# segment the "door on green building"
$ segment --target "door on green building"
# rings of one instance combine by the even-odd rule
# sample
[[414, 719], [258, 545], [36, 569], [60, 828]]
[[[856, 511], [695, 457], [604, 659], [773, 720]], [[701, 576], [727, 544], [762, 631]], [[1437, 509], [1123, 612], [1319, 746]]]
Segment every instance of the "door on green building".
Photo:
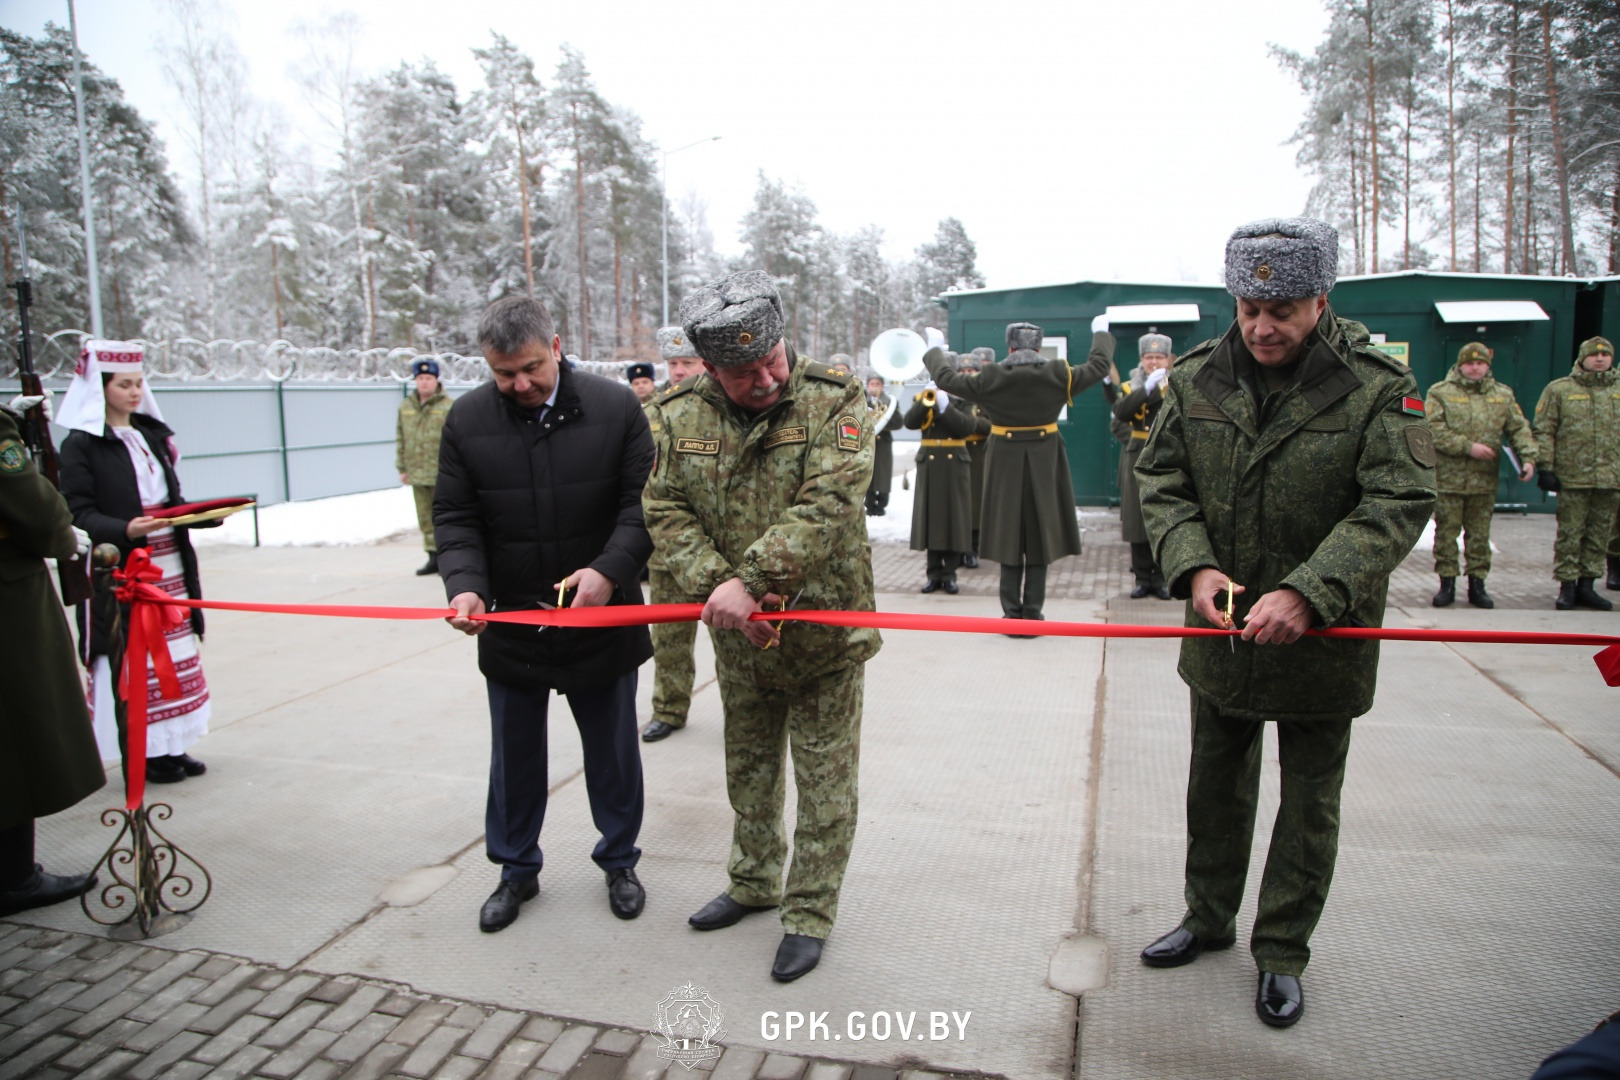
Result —
[[[1460, 336], [1450, 327], [1442, 340], [1443, 356], [1449, 358], [1444, 369], [1448, 377], [1462, 346], [1477, 340], [1493, 350], [1492, 378], [1514, 389], [1516, 399], [1527, 420], [1533, 419], [1534, 399], [1526, 401], [1523, 396], [1526, 375], [1519, 348], [1519, 336], [1511, 330], [1501, 330], [1491, 327], [1482, 334]], [[1499, 445], [1497, 504], [1519, 509], [1540, 498], [1534, 483], [1521, 482], [1506, 453], [1502, 453]]]

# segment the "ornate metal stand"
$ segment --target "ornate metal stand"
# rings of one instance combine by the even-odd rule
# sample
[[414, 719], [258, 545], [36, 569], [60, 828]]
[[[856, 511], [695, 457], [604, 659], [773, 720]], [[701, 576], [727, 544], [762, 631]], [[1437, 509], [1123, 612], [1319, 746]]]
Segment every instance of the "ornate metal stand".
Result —
[[[174, 810], [166, 803], [143, 803], [132, 811], [119, 808], [108, 809], [101, 815], [103, 825], [120, 827], [113, 841], [94, 868], [98, 876], [104, 870], [109, 881], [81, 897], [81, 906], [91, 920], [109, 927], [108, 936], [118, 940], [137, 940], [160, 936], [185, 926], [211, 893], [211, 876], [200, 862], [169, 840], [153, 823], [171, 818]], [[99, 545], [95, 551], [95, 593], [92, 602], [92, 618], [99, 613], [109, 627], [109, 664], [115, 680], [122, 664], [125, 639], [121, 608], [111, 583], [111, 570], [119, 563], [118, 549], [111, 545]], [[115, 711], [126, 791], [129, 765], [126, 703], [116, 699]], [[112, 917], [105, 917], [92, 907], [93, 903]]]

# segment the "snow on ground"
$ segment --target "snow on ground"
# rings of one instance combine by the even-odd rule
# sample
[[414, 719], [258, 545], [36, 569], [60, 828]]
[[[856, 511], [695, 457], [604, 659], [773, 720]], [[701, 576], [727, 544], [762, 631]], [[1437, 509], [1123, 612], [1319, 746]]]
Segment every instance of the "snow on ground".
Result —
[[[1434, 546], [1435, 532], [1435, 521], [1431, 518], [1426, 524], [1422, 533], [1414, 546], [1414, 550], [1432, 551]], [[1491, 552], [1500, 552], [1500, 548], [1493, 541], [1490, 546]], [[1457, 541], [1460, 551], [1462, 539], [1460, 535]]]
[[[258, 509], [260, 543], [265, 546], [359, 545], [376, 542], [417, 528], [413, 496], [409, 487], [403, 485], [386, 489], [322, 499], [282, 503]], [[252, 545], [254, 541], [254, 512], [244, 511], [226, 518], [220, 528], [191, 530], [193, 545]]]

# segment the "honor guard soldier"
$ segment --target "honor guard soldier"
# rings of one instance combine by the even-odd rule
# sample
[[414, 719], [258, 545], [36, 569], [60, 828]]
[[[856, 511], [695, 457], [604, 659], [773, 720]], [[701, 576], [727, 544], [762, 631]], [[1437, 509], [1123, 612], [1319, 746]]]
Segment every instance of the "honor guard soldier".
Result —
[[1613, 346], [1606, 338], [1594, 337], [1582, 342], [1571, 374], [1548, 383], [1535, 408], [1534, 432], [1540, 446], [1542, 471], [1538, 481], [1543, 490], [1558, 494], [1554, 573], [1561, 586], [1554, 606], [1561, 611], [1579, 606], [1608, 611], [1613, 603], [1597, 594], [1593, 584], [1602, 571], [1620, 506], [1620, 383], [1613, 368]]
[[1048, 563], [1082, 551], [1070, 472], [1057, 418], [1078, 394], [1107, 375], [1115, 344], [1104, 317], [1093, 322], [1093, 338], [1087, 364], [1076, 369], [1061, 359], [1049, 360], [1041, 355], [1042, 328], [1026, 322], [1007, 326], [1008, 357], [973, 374], [953, 370], [941, 339], [923, 358], [939, 389], [981, 406], [992, 422], [987, 452], [981, 554], [1001, 564], [1001, 604], [1006, 618], [1041, 620]]
[[913, 551], [926, 551], [927, 580], [920, 591], [928, 594], [940, 589], [951, 595], [959, 593], [956, 574], [964, 554], [972, 549], [971, 454], [966, 439], [975, 430], [975, 419], [962, 402], [952, 402], [949, 394], [932, 385], [916, 395], [904, 418], [905, 428], [923, 432], [917, 455], [910, 547]]
[[902, 419], [894, 399], [887, 394], [884, 379], [878, 375], [872, 375], [866, 380], [868, 408], [872, 415], [875, 440], [874, 466], [872, 479], [866, 494], [865, 511], [868, 516], [884, 516], [890, 495], [893, 471], [893, 432], [902, 427]]
[[627, 381], [639, 400], [644, 404], [650, 400], [656, 390], [655, 379], [655, 370], [652, 364], [641, 362], [628, 364], [626, 371]]
[[1140, 365], [1134, 369], [1113, 400], [1111, 431], [1122, 445], [1118, 475], [1122, 538], [1130, 545], [1132, 570], [1135, 582], [1130, 598], [1139, 599], [1152, 595], [1162, 600], [1171, 600], [1171, 593], [1154, 560], [1143, 521], [1134, 467], [1164, 400], [1165, 388], [1173, 358], [1172, 340], [1167, 335], [1151, 332], [1139, 338]]
[[1242, 629], [1241, 638], [1212, 636], [1183, 639], [1178, 672], [1191, 688], [1192, 746], [1187, 804], [1186, 913], [1178, 927], [1142, 951], [1147, 966], [1174, 967], [1233, 944], [1251, 849], [1265, 726], [1275, 722], [1282, 792], [1249, 943], [1259, 973], [1255, 1011], [1268, 1026], [1291, 1026], [1304, 1012], [1300, 977], [1310, 958], [1309, 940], [1325, 903], [1337, 855], [1340, 797], [1353, 719], [1372, 707], [1379, 642], [1301, 636], [1312, 627], [1382, 625], [1390, 574], [1412, 548], [1433, 509], [1435, 450], [1411, 372], [1371, 346], [1365, 326], [1336, 318], [1327, 297], [1336, 277], [1337, 232], [1322, 220], [1294, 218], [1257, 221], [1236, 230], [1226, 246], [1225, 286], [1237, 299], [1237, 319], [1224, 336], [1192, 348], [1172, 366], [1167, 397], [1136, 466], [1146, 531], [1173, 595], [1187, 600], [1188, 627]]
[[[992, 426], [988, 415], [980, 404], [963, 401], [961, 405], [971, 411], [974, 418], [974, 431], [966, 437], [971, 458], [971, 490], [972, 548], [964, 554], [963, 567], [976, 570], [980, 565], [979, 553], [982, 525], [982, 514], [986, 451], [986, 444]], [[995, 350], [987, 347], [980, 347], [963, 356], [961, 371], [977, 372], [996, 362]]]
[[[686, 726], [695, 676], [694, 650], [697, 626], [694, 622], [657, 623], [650, 627], [654, 652], [655, 673], [652, 700], [652, 719], [640, 736], [644, 743], [660, 741]], [[681, 326], [670, 326], [659, 329], [657, 336], [661, 356], [669, 371], [669, 379], [659, 392], [666, 393], [674, 386], [702, 373], [702, 362]], [[649, 602], [653, 604], [699, 602], [706, 597], [691, 597], [680, 591], [666, 563], [663, 550], [656, 545], [648, 563]], [[651, 421], [652, 402], [644, 402]]]
[[1436, 607], [1450, 606], [1455, 600], [1455, 584], [1459, 571], [1457, 541], [1459, 530], [1464, 534], [1468, 603], [1487, 610], [1495, 606], [1484, 585], [1491, 565], [1490, 535], [1499, 475], [1498, 447], [1509, 441], [1518, 457], [1517, 476], [1524, 482], [1533, 478], [1538, 446], [1511, 388], [1491, 378], [1492, 351], [1480, 342], [1464, 344], [1446, 379], [1430, 387], [1424, 404], [1437, 451], [1434, 555], [1440, 586], [1431, 603]]
[[[876, 630], [751, 620], [756, 613], [790, 607], [853, 611], [873, 609], [871, 556], [861, 507], [872, 469], [873, 437], [861, 383], [795, 353], [785, 340], [781, 300], [768, 275], [749, 270], [690, 294], [680, 310], [685, 330], [704, 362], [706, 378], [690, 380], [660, 398], [650, 412], [659, 454], [643, 496], [647, 521], [681, 593], [707, 598], [701, 618], [710, 628], [724, 713], [727, 787], [735, 818], [727, 889], [688, 920], [700, 931], [730, 927], [746, 915], [779, 905], [784, 932], [770, 974], [789, 982], [816, 967], [833, 924], [856, 826], [858, 747], [866, 661], [881, 647]], [[784, 889], [783, 776], [790, 750], [798, 799], [792, 854]]]
[[419, 525], [427, 555], [427, 562], [415, 572], [419, 577], [438, 573], [437, 551], [432, 516], [434, 489], [437, 479], [441, 433], [452, 404], [450, 397], [443, 390], [438, 362], [429, 358], [419, 358], [410, 365], [415, 389], [400, 403], [396, 427], [396, 467], [401, 483], [411, 486]]

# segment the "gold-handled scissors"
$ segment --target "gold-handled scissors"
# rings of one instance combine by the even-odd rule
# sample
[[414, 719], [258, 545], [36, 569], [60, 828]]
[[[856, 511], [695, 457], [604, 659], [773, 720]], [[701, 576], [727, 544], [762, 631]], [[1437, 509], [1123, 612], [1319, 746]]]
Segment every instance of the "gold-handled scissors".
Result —
[[[1224, 613], [1224, 622], [1227, 629], [1231, 630], [1235, 629], [1234, 616], [1234, 608], [1235, 590], [1229, 577], [1227, 585], [1227, 595]], [[1229, 637], [1229, 645], [1235, 655], [1235, 637]]]
[[[783, 598], [779, 598], [778, 612], [786, 612], [796, 605], [803, 593], [805, 587], [801, 588], [791, 602]], [[768, 649], [775, 645], [779, 645], [781, 632], [785, 624], [785, 619], [774, 623], [774, 628], [779, 636], [775, 640], [768, 642], [763, 648]]]
[[558, 585], [558, 590], [556, 608], [561, 609], [565, 607], [564, 600], [567, 589], [567, 578], [564, 578]]

